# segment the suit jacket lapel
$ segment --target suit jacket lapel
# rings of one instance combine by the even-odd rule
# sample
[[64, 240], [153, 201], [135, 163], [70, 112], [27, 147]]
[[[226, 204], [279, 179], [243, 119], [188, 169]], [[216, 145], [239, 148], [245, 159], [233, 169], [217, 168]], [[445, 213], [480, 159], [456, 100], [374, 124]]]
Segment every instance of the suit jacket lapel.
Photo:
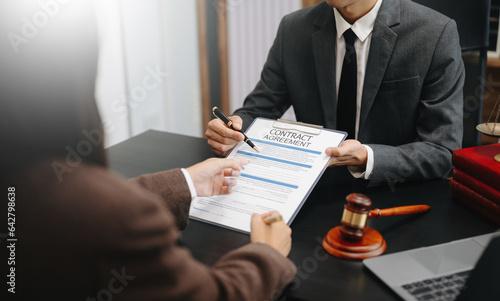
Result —
[[325, 7], [314, 23], [319, 30], [312, 35], [312, 44], [317, 78], [325, 123], [324, 126], [328, 128], [336, 128], [336, 110], [337, 106], [335, 76], [335, 59], [336, 29], [333, 14], [333, 9], [324, 2]]
[[383, 78], [397, 38], [397, 34], [390, 28], [400, 23], [400, 0], [384, 0], [377, 17], [372, 34], [369, 57], [368, 58], [365, 76], [360, 116], [359, 133], [359, 138], [363, 132], [363, 126], [365, 122], [376, 96]]

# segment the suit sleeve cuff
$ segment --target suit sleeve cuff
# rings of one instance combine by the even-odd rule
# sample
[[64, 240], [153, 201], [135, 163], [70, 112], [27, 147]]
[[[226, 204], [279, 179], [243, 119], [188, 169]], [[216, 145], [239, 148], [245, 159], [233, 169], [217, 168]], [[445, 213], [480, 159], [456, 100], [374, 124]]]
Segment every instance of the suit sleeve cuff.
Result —
[[372, 148], [367, 145], [362, 145], [367, 151], [367, 163], [365, 168], [356, 166], [348, 166], [348, 169], [353, 176], [353, 177], [357, 178], [361, 178], [366, 180], [370, 180], [372, 176], [374, 167], [374, 156]]
[[189, 174], [185, 168], [181, 168], [181, 170], [185, 178], [189, 188], [191, 196], [191, 200], [192, 200], [197, 197], [197, 194], [196, 189], [192, 180]]

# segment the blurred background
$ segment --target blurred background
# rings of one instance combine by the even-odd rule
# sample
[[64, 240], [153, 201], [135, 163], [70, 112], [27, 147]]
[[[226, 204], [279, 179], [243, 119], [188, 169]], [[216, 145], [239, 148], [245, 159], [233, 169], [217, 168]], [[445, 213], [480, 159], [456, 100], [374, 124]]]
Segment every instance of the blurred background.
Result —
[[[322, 2], [322, 0], [109, 0], [103, 1], [93, 0], [97, 20], [100, 44], [96, 97], [106, 133], [106, 148], [150, 129], [165, 131], [203, 138], [208, 121], [212, 119], [211, 110], [212, 106], [219, 106], [225, 114], [229, 114], [242, 105], [246, 96], [255, 86], [276, 34], [279, 23], [283, 16], [297, 10]], [[498, 116], [494, 105], [500, 94], [500, 45], [499, 32], [500, 0], [491, 0], [488, 58], [477, 77], [473, 75], [470, 81], [473, 95], [466, 97], [465, 111], [477, 112], [478, 120], [485, 122]], [[24, 36], [9, 36], [10, 40], [22, 48], [53, 18], [70, 6], [71, 0], [40, 0], [29, 19], [18, 20], [14, 23], [23, 24]], [[498, 143], [498, 138], [481, 135], [481, 144]], [[283, 118], [294, 120], [293, 108]], [[478, 123], [475, 119], [471, 128]], [[473, 58], [478, 56], [474, 51]]]
[[[321, 0], [167, 0], [108, 0], [95, 2], [100, 38], [100, 55], [96, 94], [107, 136], [106, 148], [149, 129], [153, 129], [199, 137], [203, 136], [207, 122], [212, 119], [211, 108], [216, 105], [229, 114], [242, 105], [244, 98], [254, 87], [259, 79], [262, 68], [275, 37], [280, 20], [285, 15], [301, 8], [319, 3]], [[289, 119], [294, 119], [293, 110], [287, 113]]]

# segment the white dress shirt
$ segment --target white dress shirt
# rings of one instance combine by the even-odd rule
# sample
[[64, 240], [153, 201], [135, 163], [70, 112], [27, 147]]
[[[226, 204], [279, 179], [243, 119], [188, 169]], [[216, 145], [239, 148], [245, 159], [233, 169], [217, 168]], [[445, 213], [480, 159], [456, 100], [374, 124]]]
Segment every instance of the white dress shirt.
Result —
[[[347, 22], [336, 8], [333, 7], [337, 32], [336, 45], [336, 76], [337, 98], [343, 62], [345, 54], [346, 43], [342, 33], [351, 28], [357, 37], [354, 44], [356, 52], [357, 64], [357, 85], [356, 108], [355, 138], [358, 137], [360, 113], [361, 107], [363, 89], [369, 52], [374, 24], [383, 0], [378, 0], [370, 12], [359, 19], [352, 25]], [[366, 169], [350, 165], [349, 170], [354, 177], [369, 180], [373, 172], [374, 162], [373, 150], [368, 145], [363, 145], [367, 151], [367, 160]]]
[[192, 200], [197, 197], [197, 194], [196, 189], [192, 180], [192, 179], [189, 174], [187, 170], [183, 168], [181, 168], [181, 170], [185, 178], [188, 185], [190, 191], [191, 197]]

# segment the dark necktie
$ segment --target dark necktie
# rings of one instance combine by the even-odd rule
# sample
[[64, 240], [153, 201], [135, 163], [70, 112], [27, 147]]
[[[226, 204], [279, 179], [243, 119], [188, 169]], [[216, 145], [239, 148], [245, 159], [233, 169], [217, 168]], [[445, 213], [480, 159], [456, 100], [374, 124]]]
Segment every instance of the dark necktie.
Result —
[[357, 82], [357, 61], [354, 43], [356, 36], [354, 32], [349, 28], [343, 35], [346, 43], [346, 51], [343, 63], [339, 88], [337, 114], [337, 129], [345, 131], [348, 133], [347, 139], [355, 139], [356, 106]]

